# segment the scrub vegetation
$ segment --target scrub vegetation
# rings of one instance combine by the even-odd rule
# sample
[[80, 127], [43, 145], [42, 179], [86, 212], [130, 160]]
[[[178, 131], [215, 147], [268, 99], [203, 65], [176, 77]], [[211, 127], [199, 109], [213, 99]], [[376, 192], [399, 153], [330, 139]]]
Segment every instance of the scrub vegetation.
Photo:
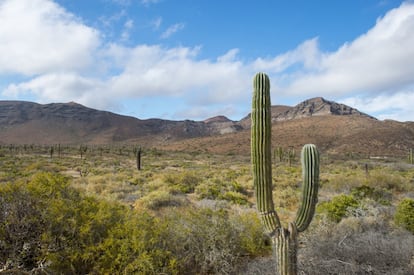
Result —
[[[270, 239], [266, 234], [256, 210], [250, 159], [249, 155], [215, 155], [202, 152], [166, 151], [141, 147], [140, 170], [137, 169], [136, 146], [119, 145], [97, 146], [85, 145], [67, 146], [3, 145], [0, 150], [0, 270], [5, 273], [38, 274], [274, 274], [275, 265]], [[414, 274], [414, 234], [413, 230], [414, 168], [406, 159], [368, 159], [328, 155], [321, 151], [319, 196], [315, 215], [308, 229], [299, 235], [298, 272], [306, 274]], [[282, 223], [294, 219], [300, 200], [301, 170], [300, 159], [298, 155], [290, 162], [272, 161], [274, 205]]]

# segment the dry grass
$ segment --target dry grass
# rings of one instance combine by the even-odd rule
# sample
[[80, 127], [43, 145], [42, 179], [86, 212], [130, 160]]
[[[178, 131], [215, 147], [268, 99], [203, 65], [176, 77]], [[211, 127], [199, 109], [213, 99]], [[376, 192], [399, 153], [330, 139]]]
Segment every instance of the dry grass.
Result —
[[[68, 176], [72, 185], [86, 193], [95, 195], [106, 200], [118, 201], [136, 208], [137, 211], [149, 210], [158, 215], [172, 210], [207, 207], [213, 209], [224, 208], [234, 213], [249, 213], [253, 210], [255, 202], [249, 157], [244, 155], [176, 152], [147, 149], [143, 151], [142, 170], [138, 171], [135, 166], [135, 159], [131, 151], [125, 148], [121, 155], [118, 150], [106, 151], [102, 154], [97, 148], [88, 152], [82, 160], [74, 149], [67, 152], [60, 158], [51, 158], [46, 154], [24, 154], [10, 155], [8, 151], [0, 151], [0, 183], [27, 179], [39, 171], [52, 171]], [[351, 194], [354, 189], [363, 186], [370, 186], [389, 200], [389, 204], [385, 206], [380, 203], [367, 200], [362, 202], [363, 207], [350, 214], [338, 224], [328, 222], [320, 217], [314, 220], [311, 228], [302, 236], [299, 258], [300, 267], [302, 274], [409, 274], [413, 272], [414, 239], [413, 235], [393, 225], [394, 208], [401, 198], [414, 195], [414, 169], [402, 160], [393, 162], [367, 159], [339, 161], [322, 154], [321, 182], [319, 202], [327, 201], [340, 194]], [[284, 223], [292, 220], [297, 210], [300, 197], [301, 173], [300, 165], [297, 159], [291, 167], [284, 163], [275, 163], [273, 167], [274, 189], [273, 197], [280, 217]], [[271, 255], [266, 254], [264, 258], [255, 259], [239, 273], [232, 268], [226, 268], [239, 274], [271, 274], [273, 264]], [[85, 169], [88, 173], [80, 174], [78, 169]], [[214, 194], [209, 197], [202, 194]], [[366, 163], [368, 168], [368, 174], [365, 169]]]

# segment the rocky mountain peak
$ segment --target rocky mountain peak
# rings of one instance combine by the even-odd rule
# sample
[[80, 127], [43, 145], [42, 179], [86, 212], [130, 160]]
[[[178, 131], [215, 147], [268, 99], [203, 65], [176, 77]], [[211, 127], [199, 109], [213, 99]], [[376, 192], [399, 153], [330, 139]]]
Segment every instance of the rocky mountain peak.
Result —
[[218, 123], [231, 122], [231, 120], [225, 116], [221, 115], [213, 117], [212, 117], [205, 120], [204, 119], [204, 123]]
[[275, 114], [275, 116], [272, 116], [273, 121], [280, 121], [314, 116], [335, 115], [356, 115], [370, 117], [370, 116], [366, 114], [361, 112], [356, 109], [346, 105], [327, 100], [322, 97], [316, 97], [304, 101], [293, 107], [281, 113]]

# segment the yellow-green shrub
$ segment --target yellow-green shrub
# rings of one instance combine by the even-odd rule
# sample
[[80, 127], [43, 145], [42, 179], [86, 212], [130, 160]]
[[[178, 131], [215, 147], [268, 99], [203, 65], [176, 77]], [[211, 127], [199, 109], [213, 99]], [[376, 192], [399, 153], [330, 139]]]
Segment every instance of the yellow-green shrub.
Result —
[[164, 241], [167, 230], [165, 223], [145, 213], [134, 212], [127, 207], [117, 203], [104, 201], [90, 196], [84, 196], [78, 191], [70, 187], [67, 179], [58, 175], [46, 173], [39, 173], [28, 183], [12, 183], [0, 185], [0, 265], [4, 266], [7, 262], [9, 267], [28, 271], [39, 267], [46, 261], [47, 265], [43, 267], [47, 273], [66, 274], [121, 274], [125, 273], [148, 274], [178, 274], [177, 259], [165, 245]]
[[409, 198], [406, 198], [401, 201], [397, 207], [397, 208], [394, 219], [396, 224], [397, 224], [403, 227], [414, 234], [414, 200]]
[[148, 209], [155, 210], [157, 210], [163, 207], [174, 206], [181, 206], [187, 204], [186, 200], [182, 197], [177, 196], [172, 194], [167, 190], [157, 190], [159, 191], [155, 191], [151, 192], [147, 195], [141, 198], [136, 201], [135, 206], [137, 208], [144, 207]]
[[359, 204], [358, 201], [352, 196], [343, 194], [333, 197], [331, 201], [325, 202], [320, 203], [317, 208], [318, 212], [326, 214], [328, 218], [332, 220], [333, 221], [337, 222], [341, 221], [341, 219], [347, 215], [348, 211], [357, 208]]

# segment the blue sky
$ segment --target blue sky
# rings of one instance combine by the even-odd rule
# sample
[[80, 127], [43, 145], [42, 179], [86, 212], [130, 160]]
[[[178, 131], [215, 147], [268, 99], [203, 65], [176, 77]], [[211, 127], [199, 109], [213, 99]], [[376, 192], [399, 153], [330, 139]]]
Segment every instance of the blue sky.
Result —
[[265, 71], [271, 78], [272, 104], [294, 105], [306, 99], [318, 96], [350, 105], [379, 119], [414, 120], [414, 1], [370, 0], [358, 1], [292, 0], [68, 0], [0, 0], [0, 100], [25, 100], [43, 103], [75, 101], [89, 107], [111, 111], [144, 119], [154, 117], [177, 120], [188, 119], [201, 120], [218, 115], [225, 115], [234, 120], [240, 119], [250, 112], [252, 78], [256, 72]]

